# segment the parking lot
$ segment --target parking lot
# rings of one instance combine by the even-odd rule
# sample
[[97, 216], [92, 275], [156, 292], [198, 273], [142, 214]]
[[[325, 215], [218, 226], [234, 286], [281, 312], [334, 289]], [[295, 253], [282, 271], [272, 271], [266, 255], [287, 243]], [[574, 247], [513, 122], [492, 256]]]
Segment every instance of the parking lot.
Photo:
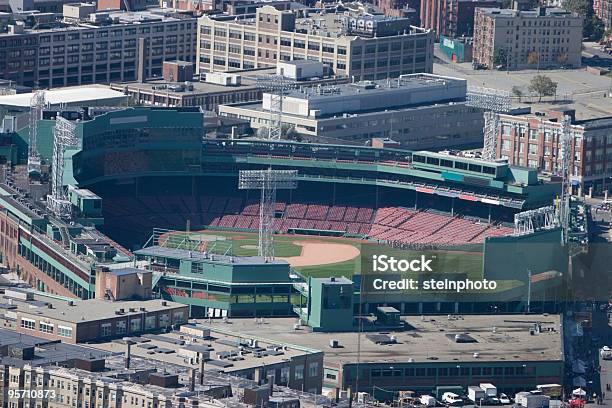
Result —
[[537, 102], [538, 97], [531, 97], [513, 98], [513, 105], [531, 105], [533, 110], [542, 109], [553, 106], [570, 105], [576, 108], [578, 117], [584, 119], [603, 116], [612, 115], [612, 99], [608, 95], [612, 87], [612, 76], [598, 75], [587, 72], [585, 68], [566, 70], [533, 70], [511, 71], [483, 70], [473, 70], [470, 62], [462, 63], [452, 63], [440, 51], [437, 44], [435, 48], [434, 74], [465, 78], [468, 82], [468, 86], [479, 86], [511, 91], [514, 86], [519, 87], [525, 96], [529, 94], [528, 87], [532, 78], [541, 74], [549, 76], [554, 82], [558, 82], [557, 95], [553, 97], [545, 97], [542, 104]]

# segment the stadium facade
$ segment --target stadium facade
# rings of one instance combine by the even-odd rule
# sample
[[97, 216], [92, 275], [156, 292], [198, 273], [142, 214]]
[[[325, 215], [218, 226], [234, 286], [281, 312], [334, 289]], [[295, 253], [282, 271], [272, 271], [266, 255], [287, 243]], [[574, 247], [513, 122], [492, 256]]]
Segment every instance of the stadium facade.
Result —
[[[517, 212], [550, 204], [558, 192], [558, 184], [540, 181], [535, 170], [436, 153], [366, 147], [312, 144], [284, 141], [202, 139], [203, 117], [198, 110], [185, 108], [134, 108], [72, 116], [79, 144], [65, 151], [63, 182], [73, 205], [73, 221], [57, 220], [15, 186], [10, 176], [0, 189], [0, 240], [4, 263], [39, 290], [77, 298], [94, 297], [96, 267], [121, 267], [142, 260], [154, 273], [153, 285], [159, 296], [188, 305], [193, 316], [299, 316], [325, 331], [336, 323], [320, 320], [326, 307], [338, 301], [326, 287], [339, 282], [330, 279], [314, 280], [293, 270], [286, 261], [267, 262], [257, 257], [237, 257], [226, 251], [219, 254], [201, 240], [161, 233], [139, 250], [156, 228], [250, 232], [258, 229], [258, 192], [238, 191], [238, 170], [272, 168], [298, 169], [299, 189], [278, 192], [275, 231], [281, 233], [310, 234], [349, 238], [363, 246], [388, 243], [418, 248], [429, 244], [449, 250], [458, 248], [479, 253], [475, 272], [486, 277], [497, 272], [497, 261], [488, 257], [487, 250], [499, 237], [513, 232], [506, 224]], [[343, 304], [346, 316], [362, 311], [370, 313], [386, 304], [404, 314], [468, 313], [524, 310], [525, 284], [508, 288], [493, 308], [491, 299], [476, 299], [463, 305], [455, 299], [418, 297], [406, 302], [386, 293], [362, 298], [359, 276], [347, 276], [350, 295]], [[546, 233], [545, 243], [560, 242], [558, 229]], [[501, 278], [526, 282], [526, 270]], [[514, 249], [521, 238], [506, 237]], [[553, 299], [549, 308], [542, 301], [542, 308], [553, 311], [557, 306]], [[40, 135], [41, 144], [52, 140], [51, 135]], [[41, 131], [51, 131], [52, 123], [48, 121]], [[538, 269], [551, 269], [547, 263]]]

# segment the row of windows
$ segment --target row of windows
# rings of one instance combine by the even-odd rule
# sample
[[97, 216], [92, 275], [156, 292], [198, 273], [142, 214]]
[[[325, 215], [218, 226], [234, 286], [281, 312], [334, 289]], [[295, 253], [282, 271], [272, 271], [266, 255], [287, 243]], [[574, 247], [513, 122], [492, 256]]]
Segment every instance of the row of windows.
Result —
[[435, 368], [413, 367], [402, 369], [371, 369], [370, 374], [372, 378], [385, 377], [439, 377], [472, 376], [523, 376], [529, 373], [525, 366], [518, 366], [514, 367], [509, 367], [443, 367]]
[[[186, 22], [188, 23], [174, 24], [153, 25], [137, 28], [116, 29], [110, 30], [99, 30], [81, 33], [60, 34], [50, 35], [44, 35], [40, 36], [40, 43], [48, 43], [52, 41], [62, 42], [67, 40], [72, 41], [82, 39], [114, 37], [121, 37], [138, 34], [171, 32], [189, 30], [195, 26], [196, 22]], [[5, 45], [0, 41], [0, 46]]]
[[[39, 325], [39, 330], [41, 333], [52, 334], [54, 333], [55, 326], [54, 324], [46, 323], [40, 320]], [[24, 329], [31, 330], [36, 330], [36, 321], [31, 319], [25, 318], [21, 318], [20, 327]], [[72, 328], [67, 326], [57, 325], [57, 334], [62, 337], [71, 338], [72, 336]]]

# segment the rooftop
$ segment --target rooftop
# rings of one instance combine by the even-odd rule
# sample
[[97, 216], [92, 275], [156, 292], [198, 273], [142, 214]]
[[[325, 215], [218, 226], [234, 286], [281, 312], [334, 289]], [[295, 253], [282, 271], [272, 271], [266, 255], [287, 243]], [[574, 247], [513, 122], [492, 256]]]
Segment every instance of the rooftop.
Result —
[[571, 13], [563, 9], [559, 8], [546, 8], [541, 11], [545, 14], [541, 14], [540, 9], [526, 10], [503, 9], [499, 8], [484, 8], [482, 12], [489, 16], [498, 17], [516, 17], [518, 16], [530, 18], [547, 17], [558, 17], [562, 18], [569, 17], [573, 17]]
[[0, 349], [6, 350], [8, 346], [14, 345], [20, 348], [35, 347], [34, 358], [25, 360], [9, 356], [0, 355], [0, 364], [8, 364], [15, 367], [27, 364], [34, 366], [40, 366], [53, 364], [65, 361], [68, 357], [73, 358], [84, 357], [82, 358], [97, 357], [101, 357], [107, 354], [107, 353], [80, 346], [46, 340], [41, 338], [18, 333], [14, 331], [5, 329], [0, 329]]
[[[6, 33], [0, 33], [0, 37], [6, 36], [23, 35], [38, 33], [54, 33], [64, 31], [74, 31], [92, 29], [106, 29], [121, 26], [159, 22], [179, 22], [187, 19], [191, 19], [195, 21], [194, 17], [185, 12], [183, 14], [172, 9], [152, 8], [140, 11], [123, 11], [119, 10], [107, 11], [100, 11], [91, 15], [93, 16], [97, 15], [100, 22], [83, 21], [76, 23], [72, 22], [68, 24], [61, 22], [55, 22], [53, 27], [37, 28], [25, 28], [22, 32], [14, 34]], [[103, 17], [108, 16], [108, 19]]]
[[[146, 335], [130, 339], [137, 343], [131, 349], [133, 355], [164, 363], [175, 364], [189, 366], [182, 354], [182, 349], [194, 352], [210, 352], [210, 359], [206, 364], [206, 370], [227, 373], [232, 373], [256, 367], [272, 365], [285, 362], [293, 357], [320, 352], [319, 350], [302, 347], [294, 345], [281, 344], [259, 338], [259, 335], [267, 329], [265, 321], [260, 320], [252, 324], [261, 330], [251, 336], [240, 333], [235, 333], [232, 322], [226, 323], [216, 320], [214, 324], [206, 324], [202, 326], [211, 328], [210, 337], [205, 339], [177, 332], [155, 335]], [[93, 344], [92, 347], [108, 352], [117, 353], [125, 350], [125, 345], [120, 341]], [[252, 343], [253, 339], [257, 340], [256, 346]], [[192, 367], [198, 367], [197, 363]]]
[[[81, 103], [85, 106], [90, 102], [97, 102], [96, 105], [101, 100], [107, 99], [126, 98], [123, 93], [101, 86], [86, 86], [84, 87], [76, 87], [45, 91], [45, 100], [47, 104], [52, 106], [56, 105]], [[23, 108], [29, 108], [31, 99], [34, 93], [22, 93], [11, 95], [0, 95], [0, 106], [5, 106]]]
[[[172, 309], [185, 306], [179, 303], [158, 299], [126, 301], [110, 301], [99, 299], [77, 300], [66, 301], [38, 294], [34, 296], [34, 301], [25, 301], [17, 299], [10, 300], [16, 307], [16, 312], [52, 319], [68, 322], [76, 323], [115, 318], [118, 310], [123, 309], [123, 316], [135, 315], [139, 315], [143, 313], [142, 307], [146, 312], [154, 312]], [[7, 303], [9, 299], [3, 295], [0, 299], [0, 303]]]
[[[560, 318], [558, 315], [531, 315], [527, 316], [507, 315], [475, 315], [455, 316], [450, 319], [445, 316], [426, 316], [422, 321], [420, 317], [401, 317], [415, 329], [395, 332], [384, 331], [387, 336], [393, 335], [397, 340], [397, 344], [383, 345], [374, 343], [363, 335], [361, 342], [361, 362], [373, 363], [378, 362], [408, 362], [410, 358], [415, 362], [450, 362], [461, 361], [465, 362], [486, 361], [557, 361], [563, 358]], [[261, 336], [267, 338], [270, 342], [294, 344], [324, 351], [326, 365], [339, 365], [357, 362], [358, 335], [354, 332], [331, 333], [311, 332], [304, 327], [299, 330], [294, 330], [295, 319], [287, 318], [276, 318], [266, 320], [265, 324], [257, 324], [251, 319], [232, 319], [229, 328], [242, 336]], [[453, 340], [455, 334], [467, 334], [477, 341], [472, 343], [458, 343]], [[542, 324], [541, 334], [531, 335], [530, 331], [538, 321]], [[329, 345], [331, 339], [338, 340], [341, 347], [332, 349]], [[222, 324], [213, 324], [213, 330]]]
[[263, 264], [288, 265], [287, 261], [279, 260], [265, 261], [263, 257], [255, 256], [232, 256], [206, 253], [208, 252], [192, 251], [182, 249], [172, 248], [154, 245], [135, 251], [135, 255], [154, 256], [163, 257], [175, 259], [197, 261], [233, 265], [231, 264], [248, 265], [259, 265]]
[[[297, 89], [288, 92], [288, 97], [292, 97], [302, 99], [307, 99], [312, 101], [326, 99], [330, 99], [336, 97], [345, 97], [367, 95], [387, 95], [397, 93], [427, 91], [442, 89], [447, 89], [450, 87], [465, 87], [466, 81], [458, 78], [444, 77], [431, 74], [407, 74], [395, 79], [368, 81], [330, 86], [322, 86], [318, 88], [311, 89], [307, 88]], [[412, 98], [404, 101], [405, 104], [411, 104]]]

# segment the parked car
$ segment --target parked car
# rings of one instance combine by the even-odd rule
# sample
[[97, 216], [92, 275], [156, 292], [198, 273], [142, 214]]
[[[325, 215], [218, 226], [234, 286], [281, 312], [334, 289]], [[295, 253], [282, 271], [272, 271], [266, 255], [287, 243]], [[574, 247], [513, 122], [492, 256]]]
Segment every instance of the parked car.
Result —
[[504, 393], [501, 393], [499, 397], [499, 400], [501, 404], [509, 404], [511, 403], [511, 399]]

